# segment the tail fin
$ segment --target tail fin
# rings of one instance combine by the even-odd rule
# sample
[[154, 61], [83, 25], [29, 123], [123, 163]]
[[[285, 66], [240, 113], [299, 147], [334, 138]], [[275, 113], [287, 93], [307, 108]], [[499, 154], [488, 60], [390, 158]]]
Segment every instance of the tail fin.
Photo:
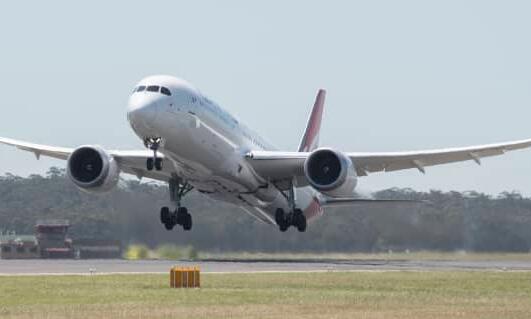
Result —
[[312, 151], [319, 147], [319, 135], [324, 107], [324, 104], [326, 93], [325, 89], [319, 89], [312, 111], [308, 120], [307, 126], [304, 134], [301, 140], [298, 152], [307, 152]]

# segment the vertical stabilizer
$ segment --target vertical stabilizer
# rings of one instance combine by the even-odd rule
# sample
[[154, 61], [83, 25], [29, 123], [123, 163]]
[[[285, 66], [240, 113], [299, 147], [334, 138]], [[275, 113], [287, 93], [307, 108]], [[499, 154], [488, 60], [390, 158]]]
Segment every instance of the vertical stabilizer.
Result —
[[321, 124], [322, 117], [324, 108], [324, 104], [326, 93], [325, 89], [320, 89], [317, 94], [315, 102], [307, 124], [306, 129], [302, 138], [300, 144], [298, 151], [301, 152], [309, 152], [314, 150], [319, 147], [319, 136]]

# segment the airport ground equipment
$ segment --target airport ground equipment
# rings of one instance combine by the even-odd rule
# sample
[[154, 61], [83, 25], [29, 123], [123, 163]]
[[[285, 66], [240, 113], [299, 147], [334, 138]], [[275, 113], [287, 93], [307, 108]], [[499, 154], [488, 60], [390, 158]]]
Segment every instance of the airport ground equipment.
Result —
[[35, 236], [27, 235], [18, 235], [13, 232], [0, 232], [0, 259], [32, 259], [40, 257], [38, 250], [38, 245]]
[[200, 268], [196, 266], [197, 267], [183, 267], [175, 266], [170, 269], [170, 288], [200, 288]]
[[70, 224], [68, 220], [41, 220], [43, 221], [38, 221], [35, 227], [35, 231], [41, 258], [72, 258], [74, 255], [74, 251], [72, 247], [72, 239], [67, 237], [67, 234]]

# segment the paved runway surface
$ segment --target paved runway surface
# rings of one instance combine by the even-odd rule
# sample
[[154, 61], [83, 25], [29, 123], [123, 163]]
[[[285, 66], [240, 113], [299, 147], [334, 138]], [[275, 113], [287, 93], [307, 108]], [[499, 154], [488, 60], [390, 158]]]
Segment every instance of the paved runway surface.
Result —
[[210, 273], [267, 272], [297, 271], [301, 272], [312, 271], [422, 271], [437, 270], [441, 271], [456, 270], [486, 270], [515, 271], [522, 270], [531, 271], [531, 261], [477, 261], [397, 260], [305, 260], [301, 261], [289, 260], [268, 261], [254, 260], [237, 261], [233, 260], [213, 260], [196, 262], [157, 260], [130, 261], [125, 260], [0, 260], [0, 275], [58, 274], [88, 274], [93, 273], [97, 274], [124, 273], [167, 273], [172, 265], [187, 266], [200, 266], [202, 272]]

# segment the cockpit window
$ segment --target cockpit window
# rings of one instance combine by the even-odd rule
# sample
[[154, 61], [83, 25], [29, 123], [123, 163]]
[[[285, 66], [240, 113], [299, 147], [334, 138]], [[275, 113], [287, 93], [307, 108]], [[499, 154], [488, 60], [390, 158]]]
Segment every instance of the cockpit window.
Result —
[[149, 92], [159, 92], [160, 87], [158, 86], [148, 86], [146, 90]]
[[145, 86], [147, 85], [141, 85], [137, 87], [136, 87], [133, 93], [140, 92], [160, 92], [160, 93], [165, 95], [170, 96], [172, 95], [170, 90], [166, 87], [164, 87], [153, 85]]
[[171, 93], [169, 89], [165, 87], [161, 87], [161, 88], [160, 92], [165, 95], [170, 96], [171, 96]]

